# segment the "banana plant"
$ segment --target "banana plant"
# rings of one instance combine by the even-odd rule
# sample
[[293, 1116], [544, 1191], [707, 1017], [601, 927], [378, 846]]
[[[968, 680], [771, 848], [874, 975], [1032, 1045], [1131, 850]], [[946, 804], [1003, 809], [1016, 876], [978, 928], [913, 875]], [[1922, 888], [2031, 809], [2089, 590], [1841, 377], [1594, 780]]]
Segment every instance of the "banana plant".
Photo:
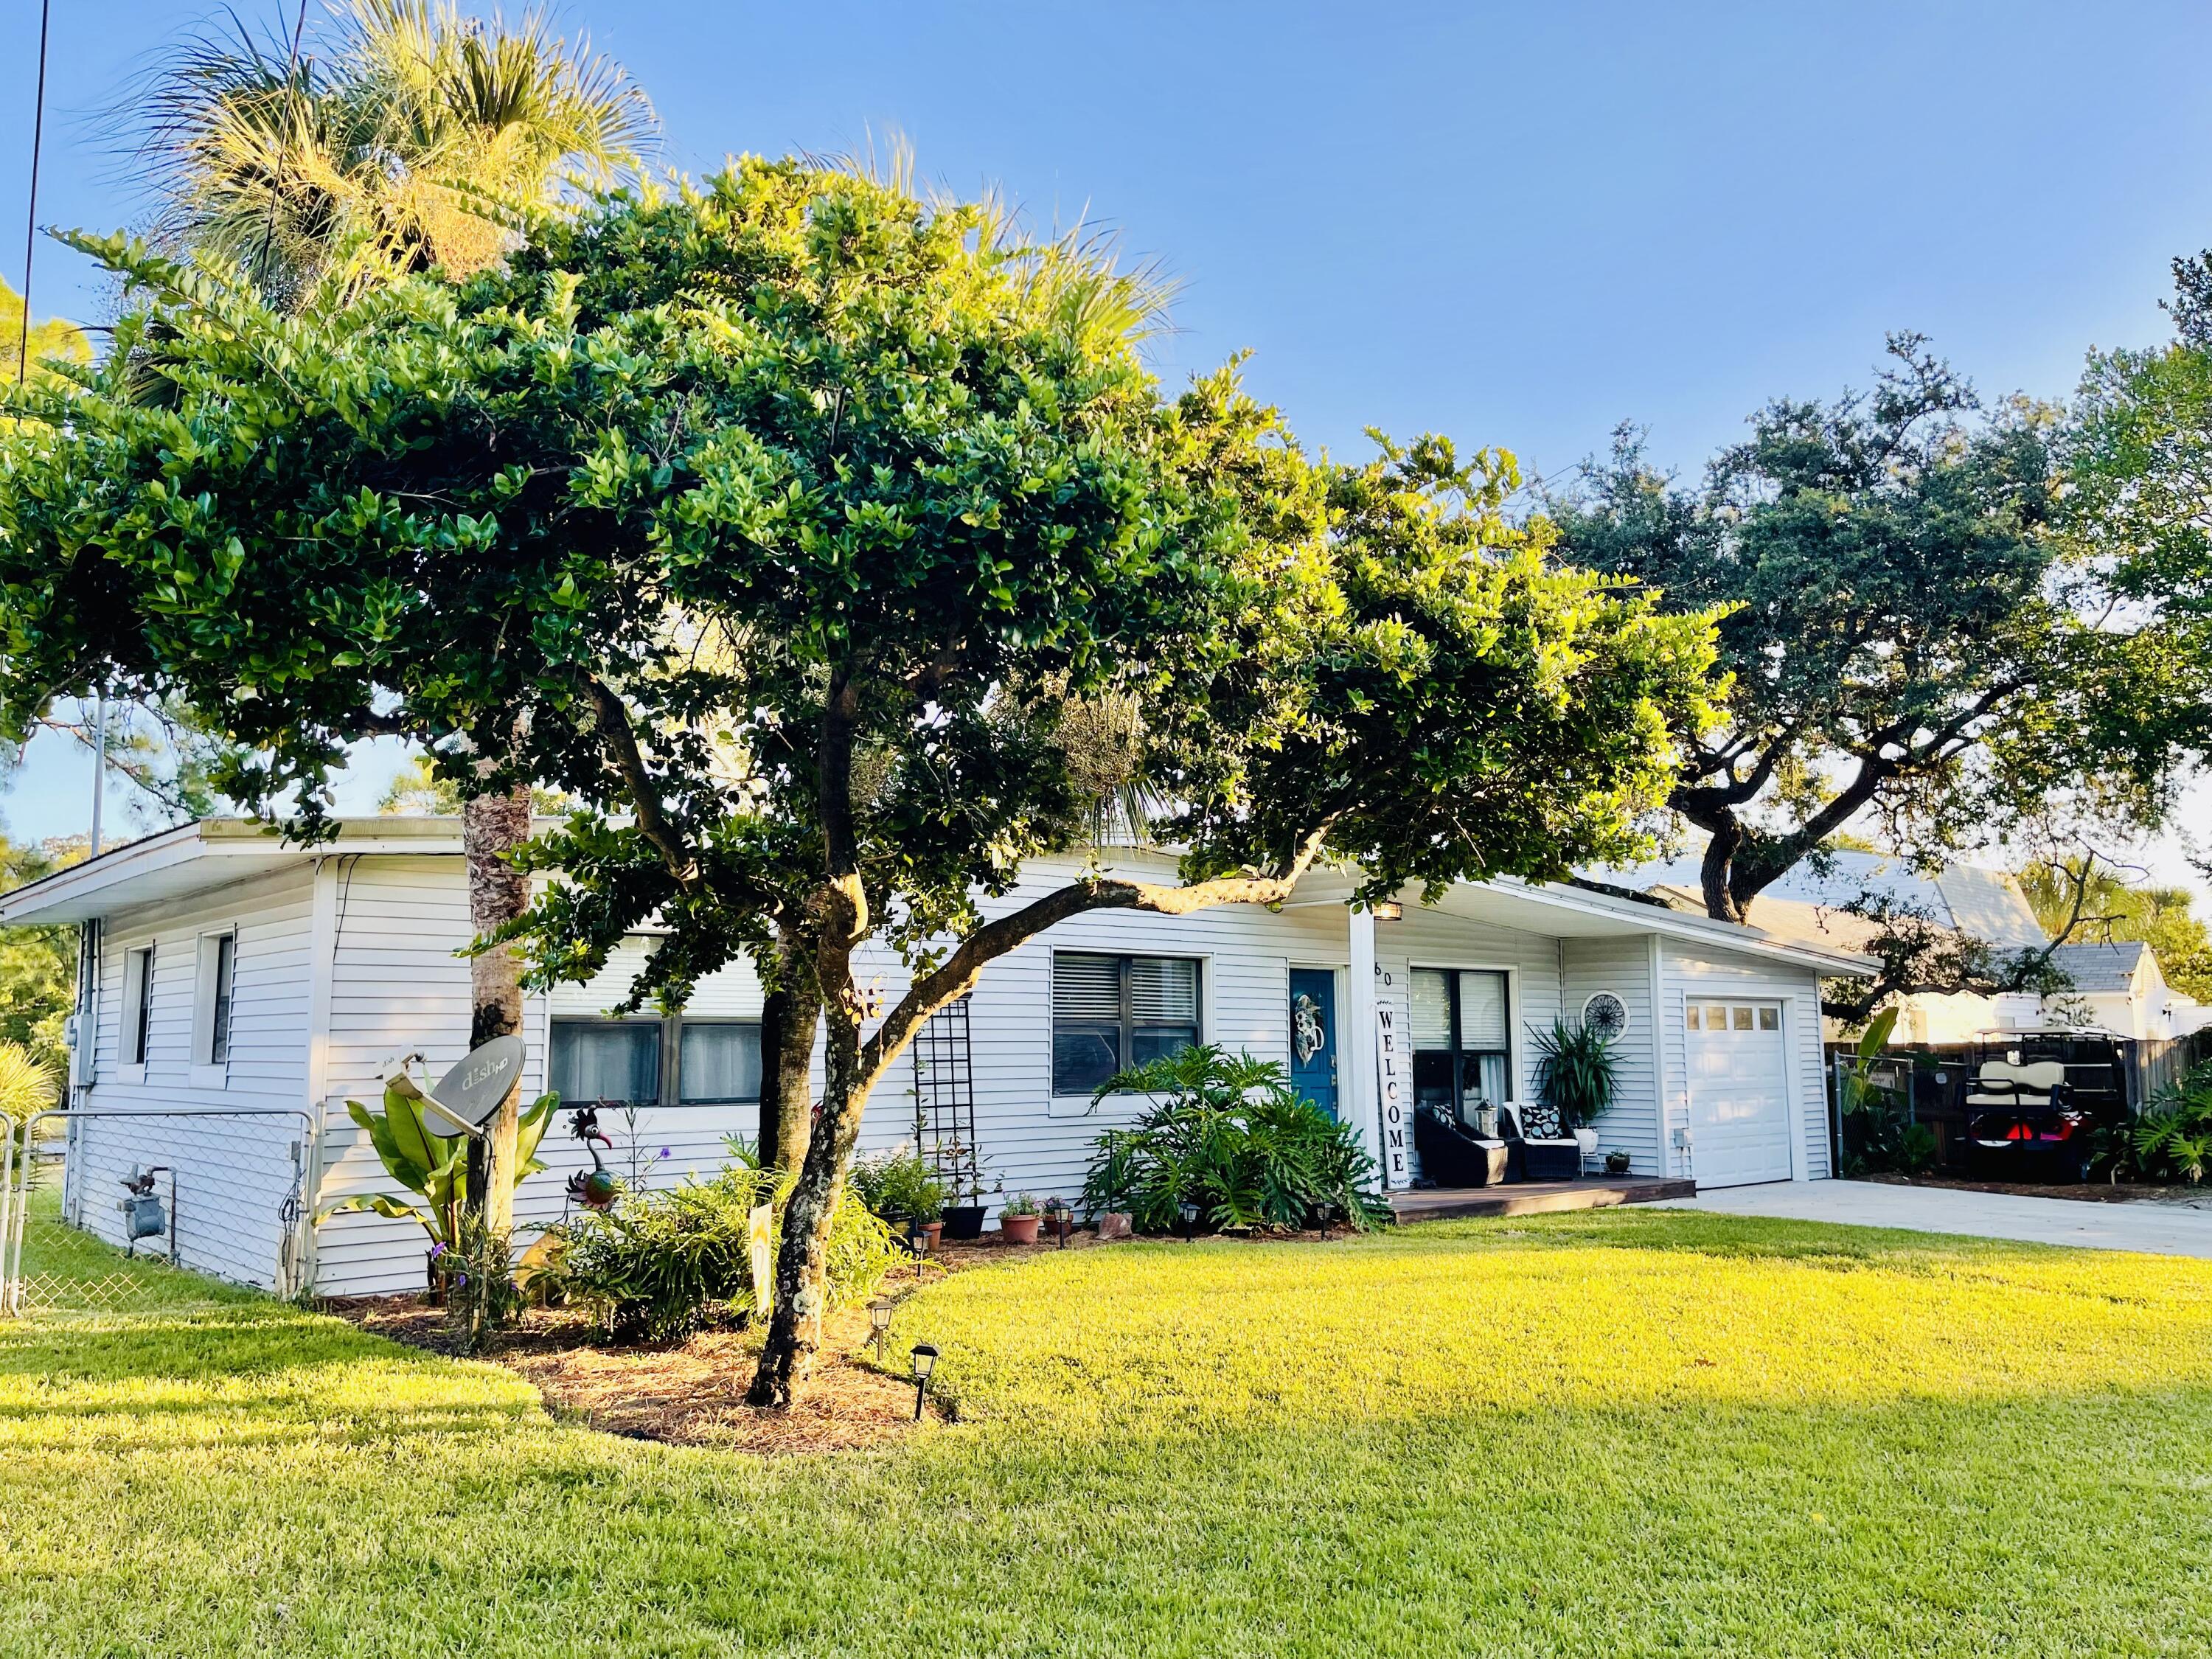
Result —
[[[347, 1101], [348, 1113], [367, 1134], [386, 1172], [415, 1198], [381, 1194], [349, 1197], [318, 1212], [318, 1222], [339, 1212], [368, 1211], [391, 1218], [415, 1220], [430, 1235], [435, 1254], [458, 1249], [461, 1243], [468, 1156], [468, 1136], [439, 1134], [428, 1127], [421, 1090], [403, 1073], [386, 1081], [382, 1115], [374, 1114], [359, 1101]], [[559, 1101], [550, 1091], [538, 1097], [520, 1115], [517, 1129], [514, 1182], [546, 1168], [534, 1155]]]

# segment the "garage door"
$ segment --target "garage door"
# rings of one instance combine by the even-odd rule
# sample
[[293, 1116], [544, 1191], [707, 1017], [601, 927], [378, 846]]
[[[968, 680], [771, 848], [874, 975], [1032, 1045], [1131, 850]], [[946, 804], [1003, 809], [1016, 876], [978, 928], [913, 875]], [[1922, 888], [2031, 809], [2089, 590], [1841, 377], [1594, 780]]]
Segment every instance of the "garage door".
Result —
[[1788, 1079], [1780, 1003], [1730, 999], [1693, 1001], [1685, 1010], [1693, 1170], [1699, 1188], [1716, 1188], [1791, 1179]]

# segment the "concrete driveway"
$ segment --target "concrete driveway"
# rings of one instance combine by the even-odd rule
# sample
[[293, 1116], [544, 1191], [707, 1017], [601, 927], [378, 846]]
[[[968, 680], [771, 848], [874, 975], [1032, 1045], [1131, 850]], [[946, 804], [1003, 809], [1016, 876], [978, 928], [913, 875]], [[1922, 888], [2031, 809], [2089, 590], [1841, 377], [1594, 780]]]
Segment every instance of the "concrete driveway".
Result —
[[2096, 1249], [2138, 1251], [2212, 1258], [2212, 1194], [2197, 1207], [2184, 1203], [2083, 1201], [1844, 1180], [1825, 1180], [1717, 1189], [1690, 1200], [1669, 1200], [1664, 1207], [1692, 1208], [1722, 1213], [1772, 1217], [1966, 1235]]

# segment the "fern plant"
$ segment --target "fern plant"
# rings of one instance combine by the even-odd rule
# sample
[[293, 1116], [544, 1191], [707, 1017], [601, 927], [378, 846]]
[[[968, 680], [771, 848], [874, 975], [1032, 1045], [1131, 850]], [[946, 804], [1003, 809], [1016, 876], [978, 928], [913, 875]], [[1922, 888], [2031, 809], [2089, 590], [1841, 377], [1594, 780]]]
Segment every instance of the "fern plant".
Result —
[[2197, 1066], [2179, 1082], [2160, 1091], [2147, 1107], [2134, 1132], [2134, 1146], [2143, 1173], [2154, 1177], [2200, 1184], [2212, 1164], [2212, 1061]]

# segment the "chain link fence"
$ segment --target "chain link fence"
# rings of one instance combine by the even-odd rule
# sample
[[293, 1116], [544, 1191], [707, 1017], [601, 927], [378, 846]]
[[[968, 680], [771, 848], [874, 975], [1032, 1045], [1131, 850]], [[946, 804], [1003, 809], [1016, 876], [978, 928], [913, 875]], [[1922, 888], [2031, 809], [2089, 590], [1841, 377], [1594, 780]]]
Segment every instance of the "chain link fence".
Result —
[[308, 1113], [282, 1109], [200, 1109], [172, 1110], [50, 1111], [4, 1125], [9, 1156], [0, 1173], [0, 1316], [126, 1312], [225, 1302], [257, 1291], [289, 1297], [307, 1291], [313, 1282], [313, 1231], [307, 1208], [316, 1175], [317, 1136]]

